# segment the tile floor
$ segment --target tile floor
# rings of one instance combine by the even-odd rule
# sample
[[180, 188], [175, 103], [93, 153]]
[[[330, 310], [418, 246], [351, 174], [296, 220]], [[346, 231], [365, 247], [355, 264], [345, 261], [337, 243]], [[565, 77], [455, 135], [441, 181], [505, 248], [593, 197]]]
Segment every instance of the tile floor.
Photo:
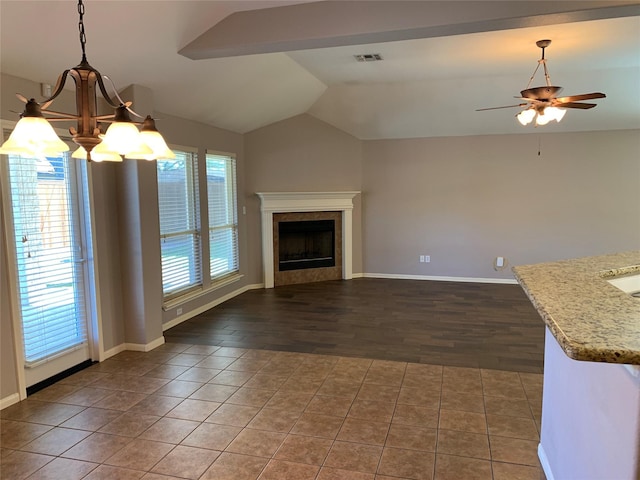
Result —
[[0, 473], [1, 479], [98, 479], [304, 480], [432, 480], [544, 480], [537, 458], [543, 376], [538, 374], [396, 362], [332, 356], [168, 343], [148, 353], [123, 352], [57, 383], [2, 411]]

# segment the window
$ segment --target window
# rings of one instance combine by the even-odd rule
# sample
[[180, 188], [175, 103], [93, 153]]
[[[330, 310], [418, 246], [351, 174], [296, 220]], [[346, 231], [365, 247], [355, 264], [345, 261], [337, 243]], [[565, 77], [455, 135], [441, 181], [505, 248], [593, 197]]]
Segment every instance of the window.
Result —
[[157, 164], [163, 287], [165, 302], [218, 285], [239, 272], [235, 158], [228, 155], [206, 153], [205, 162], [198, 162], [196, 151], [173, 150], [177, 157], [172, 160], [158, 160]]
[[237, 224], [235, 161], [232, 157], [207, 153], [206, 162], [209, 230], [210, 262], [210, 276], [212, 280], [219, 278], [238, 271]]

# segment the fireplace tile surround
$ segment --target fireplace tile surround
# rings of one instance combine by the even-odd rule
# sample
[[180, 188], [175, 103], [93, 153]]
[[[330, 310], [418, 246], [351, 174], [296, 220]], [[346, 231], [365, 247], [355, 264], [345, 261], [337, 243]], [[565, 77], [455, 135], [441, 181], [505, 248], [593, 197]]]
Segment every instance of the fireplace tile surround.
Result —
[[[316, 212], [339, 212], [341, 219], [342, 229], [341, 242], [336, 242], [336, 249], [341, 251], [342, 260], [339, 267], [341, 275], [335, 278], [352, 279], [352, 220], [353, 198], [361, 192], [355, 191], [339, 192], [256, 192], [261, 201], [263, 267], [265, 288], [272, 288], [276, 285], [282, 283], [276, 282], [277, 270], [275, 265], [276, 259], [274, 253], [274, 214]], [[311, 276], [307, 281], [314, 281], [325, 280], [329, 278]], [[296, 281], [290, 283], [302, 283]]]

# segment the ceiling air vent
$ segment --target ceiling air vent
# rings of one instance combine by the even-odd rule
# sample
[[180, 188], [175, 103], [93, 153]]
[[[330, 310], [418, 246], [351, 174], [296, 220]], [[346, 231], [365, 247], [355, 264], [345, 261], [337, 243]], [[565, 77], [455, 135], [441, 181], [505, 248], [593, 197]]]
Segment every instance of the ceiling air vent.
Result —
[[354, 58], [359, 62], [368, 62], [379, 61], [383, 60], [383, 58], [381, 54], [375, 53], [377, 54], [362, 54], [354, 55]]

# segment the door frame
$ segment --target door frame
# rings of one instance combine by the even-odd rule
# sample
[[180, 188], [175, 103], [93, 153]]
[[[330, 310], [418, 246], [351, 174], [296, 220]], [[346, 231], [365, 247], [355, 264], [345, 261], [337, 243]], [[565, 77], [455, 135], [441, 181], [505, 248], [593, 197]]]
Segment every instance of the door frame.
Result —
[[[88, 225], [92, 233], [87, 242], [86, 231], [81, 232], [86, 259], [85, 293], [87, 304], [87, 339], [89, 358], [93, 360], [102, 361], [104, 357], [104, 350], [98, 290], [98, 275], [96, 259], [94, 253], [96, 249], [96, 237], [94, 233], [95, 216], [91, 169], [90, 165], [86, 165], [85, 172], [80, 171], [83, 167], [78, 164], [75, 175], [79, 191], [78, 195], [82, 200], [81, 204], [73, 207], [78, 208], [78, 213], [84, 229]], [[4, 239], [8, 276], [9, 309], [11, 316], [12, 333], [14, 352], [15, 373], [19, 399], [21, 401], [27, 398], [27, 391], [24, 361], [23, 331], [19, 303], [18, 273], [13, 233], [15, 229], [11, 207], [10, 189], [7, 181], [8, 177], [8, 162], [0, 162], [0, 194], [2, 201]], [[17, 122], [0, 120], [0, 139], [4, 140], [5, 130], [12, 130]], [[67, 132], [55, 128], [56, 133], [64, 140], [70, 141]]]

